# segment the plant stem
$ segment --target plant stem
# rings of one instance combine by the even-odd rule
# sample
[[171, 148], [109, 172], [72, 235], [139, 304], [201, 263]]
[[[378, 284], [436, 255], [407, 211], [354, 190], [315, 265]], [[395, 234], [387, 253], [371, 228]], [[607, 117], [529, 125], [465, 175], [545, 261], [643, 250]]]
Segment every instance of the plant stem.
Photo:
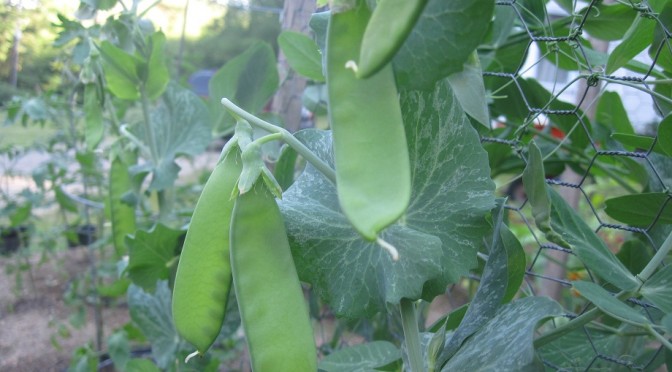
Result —
[[145, 132], [146, 140], [149, 144], [149, 148], [152, 160], [155, 165], [158, 166], [159, 158], [153, 131], [150, 121], [149, 108], [149, 101], [146, 92], [145, 87], [141, 85], [140, 87], [141, 99], [141, 103], [143, 115], [144, 131]]
[[328, 164], [323, 161], [288, 131], [282, 128], [267, 122], [249, 113], [233, 103], [226, 97], [221, 100], [222, 105], [236, 117], [242, 118], [246, 120], [251, 124], [272, 133], [278, 133], [282, 135], [282, 140], [295, 150], [307, 161], [312, 165], [334, 184], [336, 183], [336, 176], [334, 171]]
[[414, 302], [410, 299], [402, 298], [400, 302], [400, 310], [401, 314], [403, 331], [407, 350], [407, 354], [410, 365], [410, 372], [420, 372], [424, 370], [424, 366], [418, 328], [417, 319]]
[[601, 76], [598, 77], [598, 78], [605, 81], [613, 83], [619, 84], [633, 88], [639, 90], [648, 94], [656, 97], [668, 103], [672, 103], [672, 99], [652, 90], [645, 88], [633, 83], [620, 80], [613, 79]]
[[[545, 334], [534, 340], [534, 348], [538, 349], [567, 334], [585, 325], [604, 313], [599, 308], [595, 307], [567, 323]], [[615, 297], [622, 300], [628, 297], [633, 293], [630, 292], [623, 291], [618, 293]]]
[[653, 328], [651, 325], [648, 324], [643, 327], [648, 331], [648, 333], [651, 335], [664, 345], [668, 350], [672, 351], [672, 343], [666, 338], [655, 330]]

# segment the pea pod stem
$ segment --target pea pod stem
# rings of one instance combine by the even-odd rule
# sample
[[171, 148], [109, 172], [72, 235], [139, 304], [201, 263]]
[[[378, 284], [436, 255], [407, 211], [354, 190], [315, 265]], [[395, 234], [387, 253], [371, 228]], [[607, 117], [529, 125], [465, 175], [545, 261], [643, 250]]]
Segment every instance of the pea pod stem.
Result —
[[389, 253], [393, 261], [398, 261], [399, 259], [399, 255], [398, 251], [393, 245], [379, 237], [376, 238], [376, 243], [383, 249]]
[[419, 372], [424, 370], [424, 364], [422, 358], [422, 354], [420, 342], [418, 324], [414, 302], [411, 300], [403, 297], [400, 301], [400, 310], [402, 321], [402, 325], [409, 363], [411, 372]]
[[221, 103], [234, 117], [239, 117], [245, 119], [253, 125], [271, 133], [277, 133], [281, 134], [281, 139], [290, 146], [334, 184], [336, 183], [336, 178], [334, 170], [326, 163], [319, 158], [309, 149], [289, 132], [285, 129], [272, 124], [261, 119], [253, 115], [236, 105], [227, 98], [222, 98]]
[[[236, 119], [241, 118], [246, 120], [251, 124], [273, 134], [262, 137], [255, 141], [261, 141], [262, 144], [272, 140], [282, 140], [290, 146], [335, 185], [336, 183], [336, 177], [335, 172], [328, 164], [323, 161], [288, 131], [282, 128], [265, 121], [253, 115], [236, 105], [227, 98], [222, 98], [221, 103]], [[393, 261], [398, 261], [399, 257], [399, 253], [393, 245], [377, 236], [376, 241], [379, 246], [389, 253]]]

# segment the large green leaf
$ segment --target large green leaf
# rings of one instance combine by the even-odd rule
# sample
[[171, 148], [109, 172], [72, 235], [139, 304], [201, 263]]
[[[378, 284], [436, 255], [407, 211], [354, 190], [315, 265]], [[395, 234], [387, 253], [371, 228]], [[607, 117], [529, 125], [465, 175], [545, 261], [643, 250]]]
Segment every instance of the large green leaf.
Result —
[[[511, 300], [504, 297], [513, 286], [517, 290], [522, 281], [525, 270], [525, 258], [519, 243], [520, 250], [512, 254], [514, 264], [510, 266], [510, 260], [509, 251], [505, 245], [502, 235], [503, 230], [507, 231], [507, 240], [513, 236], [502, 222], [503, 212], [501, 207], [494, 213], [493, 220], [494, 227], [492, 242], [489, 246], [489, 254], [478, 289], [466, 312], [459, 326], [449, 340], [440, 354], [438, 360], [439, 365], [444, 364], [460, 347], [465, 340], [472, 335], [495, 316], [505, 300]], [[514, 279], [513, 283], [508, 282], [510, 278]], [[520, 261], [522, 257], [522, 266]]]
[[226, 112], [220, 102], [222, 98], [227, 98], [245, 110], [253, 114], [259, 113], [277, 90], [279, 79], [276, 67], [276, 58], [272, 49], [268, 44], [260, 42], [252, 45], [244, 52], [226, 63], [223, 67], [218, 70], [209, 82], [210, 111], [212, 115], [214, 130], [224, 130], [232, 126], [236, 122]]
[[672, 5], [667, 1], [665, 1], [661, 11], [656, 16], [657, 23], [655, 27], [653, 35], [648, 52], [650, 57], [655, 60], [656, 65], [667, 71], [672, 71], [672, 54], [670, 51], [670, 42], [668, 37], [669, 31], [672, 26]]
[[150, 291], [154, 290], [157, 280], [168, 279], [170, 272], [169, 263], [173, 261], [181, 237], [185, 231], [171, 229], [162, 224], [158, 224], [148, 231], [138, 230], [135, 235], [126, 237], [126, 244], [129, 248], [129, 263], [127, 269], [130, 277], [134, 284]]
[[[615, 366], [611, 362], [598, 359], [596, 360], [596, 353], [601, 353], [604, 355], [619, 355], [625, 344], [631, 340], [620, 335], [608, 332], [603, 332], [591, 329], [588, 337], [585, 329], [580, 329], [564, 336], [542, 347], [538, 350], [540, 355], [544, 360], [565, 368], [571, 370], [585, 370], [589, 367], [596, 370], [607, 370]], [[637, 350], [634, 346], [631, 350]]]
[[391, 364], [401, 358], [401, 352], [394, 344], [384, 341], [374, 341], [368, 343], [357, 345], [339, 350], [325, 357], [318, 365], [319, 370], [327, 372], [355, 372], [374, 371], [378, 368]]
[[572, 246], [573, 250], [583, 263], [602, 278], [623, 290], [634, 290], [639, 286], [639, 282], [609, 249], [606, 245], [585, 222], [564, 200], [557, 192], [548, 186], [548, 191], [552, 205], [551, 226]]
[[533, 345], [534, 331], [538, 322], [544, 319], [562, 314], [562, 308], [554, 301], [545, 297], [528, 297], [513, 302], [502, 307], [493, 318], [466, 342], [444, 367], [441, 371], [536, 371], [543, 370], [543, 366], [537, 357]]
[[138, 71], [143, 62], [140, 58], [126, 52], [107, 41], [103, 41], [100, 46], [99, 49], [103, 62], [103, 67], [105, 74], [108, 89], [116, 96], [122, 99], [133, 100], [140, 98], [139, 85], [141, 81]]
[[165, 90], [170, 80], [170, 76], [166, 62], [166, 57], [164, 51], [164, 46], [166, 38], [162, 32], [156, 32], [149, 37], [148, 39], [150, 54], [147, 61], [146, 68], [146, 76], [143, 77], [145, 91], [146, 91], [148, 98], [153, 100], [159, 97]]
[[178, 336], [172, 321], [171, 300], [171, 292], [167, 281], [158, 281], [156, 284], [156, 291], [153, 293], [144, 292], [143, 289], [135, 285], [131, 285], [128, 290], [128, 305], [131, 318], [135, 324], [142, 332], [152, 345], [152, 355], [158, 366], [164, 370], [174, 363], [175, 355], [179, 347], [180, 337]]
[[394, 58], [394, 63], [398, 84], [403, 88], [432, 90], [437, 81], [455, 72], [461, 71], [466, 61], [485, 36], [493, 14], [494, 4], [493, 0], [430, 0], [412, 31]]
[[[590, 12], [587, 16], [585, 21], [584, 28], [592, 37], [604, 40], [618, 40], [623, 38], [629, 27], [633, 22], [638, 14], [632, 7], [618, 3], [611, 5], [599, 4], [592, 7]], [[587, 7], [578, 14], [585, 15]]]
[[618, 93], [610, 91], [606, 91], [601, 94], [597, 107], [596, 116], [596, 121], [615, 132], [627, 134], [635, 134], [632, 126], [628, 118], [627, 112]]
[[[386, 252], [374, 243], [363, 240], [340, 212], [334, 186], [311, 166], [307, 166], [305, 171], [287, 191], [280, 202], [298, 271], [302, 280], [312, 283], [317, 293], [326, 300], [337, 314], [352, 317], [369, 315], [385, 310], [386, 303], [398, 303], [401, 298], [428, 298], [443, 292], [447, 283], [454, 283], [476, 265], [476, 250], [489, 228], [484, 217], [494, 205], [494, 185], [490, 179], [487, 155], [480, 145], [478, 136], [445, 83], [439, 83], [434, 93], [413, 92], [402, 94], [401, 101], [411, 162], [413, 191], [410, 205], [402, 221], [383, 231], [382, 238], [396, 247], [401, 257], [396, 263]], [[312, 130], [303, 132], [298, 136], [317, 155], [333, 165], [330, 134]]]
[[[644, 227], [649, 226], [659, 214], [657, 223], [672, 224], [672, 201], [667, 201], [670, 197], [664, 193], [642, 193], [617, 197], [606, 200], [606, 207], [605, 212], [611, 217], [626, 224], [635, 226]], [[666, 205], [664, 209], [660, 214], [662, 205]]]
[[102, 98], [99, 93], [99, 88], [97, 84], [90, 83], [85, 85], [84, 94], [84, 99], [83, 108], [85, 116], [85, 139], [88, 151], [93, 151], [103, 138], [104, 132], [102, 108]]
[[628, 30], [625, 35], [622, 42], [610, 53], [606, 67], [605, 74], [612, 74], [618, 69], [626, 65], [627, 62], [631, 60], [646, 48], [650, 44], [656, 22], [655, 20], [644, 17], [637, 17]]
[[322, 58], [318, 46], [311, 38], [304, 34], [292, 31], [283, 31], [278, 38], [278, 43], [290, 66], [298, 73], [316, 82], [324, 82], [325, 79], [322, 70]]
[[[145, 142], [156, 149], [158, 157], [158, 163], [153, 165], [153, 177], [150, 189], [159, 190], [171, 187], [176, 178], [179, 168], [174, 161], [177, 156], [181, 155], [194, 156], [203, 152], [211, 140], [210, 118], [207, 108], [201, 99], [192, 92], [181, 87], [174, 83], [170, 83], [158, 107], [150, 112], [150, 123], [153, 134], [152, 138], [145, 137]], [[149, 143], [153, 140], [153, 144]]]
[[665, 313], [672, 313], [672, 266], [669, 265], [664, 267], [657, 272], [650, 278], [646, 282], [643, 286], [640, 292], [645, 298], [656, 306]]
[[661, 147], [665, 152], [668, 156], [672, 157], [672, 115], [668, 115], [659, 125], [658, 130], [658, 141]]
[[582, 281], [578, 281], [573, 283], [574, 288], [578, 290], [581, 295], [593, 303], [597, 307], [604, 312], [619, 319], [626, 320], [632, 323], [641, 324], [651, 324], [648, 318], [616, 298], [610, 293], [599, 285], [592, 282]]

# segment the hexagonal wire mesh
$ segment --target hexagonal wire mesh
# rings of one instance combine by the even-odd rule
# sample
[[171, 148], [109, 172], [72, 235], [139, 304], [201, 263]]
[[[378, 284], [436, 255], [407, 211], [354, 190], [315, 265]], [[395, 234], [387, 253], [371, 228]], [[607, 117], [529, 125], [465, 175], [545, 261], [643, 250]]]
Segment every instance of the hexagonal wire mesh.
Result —
[[[510, 226], [524, 245], [529, 257], [526, 280], [527, 292], [551, 296], [576, 312], [565, 315], [570, 321], [592, 306], [570, 290], [572, 280], [582, 278], [595, 281], [594, 277], [571, 250], [546, 241], [531, 221], [531, 212], [520, 179], [527, 157], [527, 144], [533, 137], [542, 151], [548, 184], [552, 185], [614, 252], [631, 267], [641, 267], [656, 252], [671, 229], [668, 221], [662, 218], [672, 211], [672, 162], [660, 153], [656, 128], [671, 102], [658, 63], [671, 56], [669, 18], [654, 10], [654, 1], [613, 1], [614, 5], [599, 1], [554, 1], [517, 0], [496, 2], [496, 14], [502, 25], [514, 23], [513, 33], [502, 40], [494, 40], [497, 48], [487, 57], [494, 61], [483, 73], [487, 89], [492, 97], [492, 115], [499, 122], [497, 128], [480, 136], [489, 153], [494, 177], [501, 189], [507, 189]], [[584, 324], [582, 331], [571, 333], [540, 349], [543, 361], [549, 370], [637, 369], [644, 370], [659, 365], [665, 349], [630, 327], [611, 324], [607, 321]], [[625, 215], [604, 208], [605, 200], [644, 192], [659, 194], [654, 204], [641, 206], [645, 211], [625, 211]], [[612, 72], [608, 64], [610, 42], [603, 39], [625, 40], [611, 44], [615, 48], [634, 47], [633, 60], [618, 62], [624, 67]], [[638, 132], [649, 131], [653, 136], [634, 144], [629, 116], [640, 126], [648, 119], [654, 123]], [[632, 298], [629, 302], [652, 319], [661, 313], [650, 303]], [[634, 24], [626, 34], [609, 29], [609, 23], [630, 18]], [[639, 49], [629, 41], [642, 25], [648, 28], [645, 44]], [[628, 100], [649, 100], [650, 106], [632, 105]], [[654, 40], [647, 55], [642, 53], [652, 36]], [[624, 97], [626, 105], [636, 109], [627, 113], [620, 97]], [[639, 350], [638, 355], [626, 355], [625, 350]], [[636, 224], [628, 213], [642, 218]]]

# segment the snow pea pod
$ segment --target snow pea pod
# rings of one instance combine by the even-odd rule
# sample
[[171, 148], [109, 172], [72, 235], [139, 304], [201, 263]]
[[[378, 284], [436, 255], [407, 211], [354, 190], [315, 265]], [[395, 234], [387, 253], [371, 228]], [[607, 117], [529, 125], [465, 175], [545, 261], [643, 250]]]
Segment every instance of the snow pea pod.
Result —
[[339, 13], [332, 13], [328, 26], [326, 66], [326, 76], [329, 102], [328, 113], [333, 134], [337, 191], [340, 204], [345, 215], [360, 234], [370, 240], [375, 240], [378, 233], [399, 218], [405, 211], [409, 203], [411, 191], [410, 168], [406, 139], [392, 67], [388, 64], [377, 73], [366, 79], [358, 79], [350, 68], [358, 57], [364, 31], [371, 14], [367, 6], [360, 1], [355, 8]]
[[269, 371], [280, 372], [317, 371], [316, 350], [311, 323], [298, 277], [291, 254], [283, 220], [273, 194], [263, 180], [259, 179], [250, 191], [239, 196], [235, 203], [231, 225], [231, 261], [233, 273], [233, 280], [240, 312], [249, 350], [253, 371]]
[[377, 5], [366, 28], [361, 46], [357, 77], [366, 78], [377, 72], [387, 64], [401, 47], [413, 28], [428, 0], [380, 0]]
[[179, 261], [175, 280], [172, 304], [173, 319], [178, 333], [197, 348], [198, 352], [202, 354], [212, 345], [220, 331], [223, 322], [232, 279], [230, 264], [229, 241], [229, 227], [234, 202], [231, 195], [242, 169], [240, 154], [237, 148], [231, 150], [215, 168], [205, 185], [194, 211], [186, 236], [182, 252]]

